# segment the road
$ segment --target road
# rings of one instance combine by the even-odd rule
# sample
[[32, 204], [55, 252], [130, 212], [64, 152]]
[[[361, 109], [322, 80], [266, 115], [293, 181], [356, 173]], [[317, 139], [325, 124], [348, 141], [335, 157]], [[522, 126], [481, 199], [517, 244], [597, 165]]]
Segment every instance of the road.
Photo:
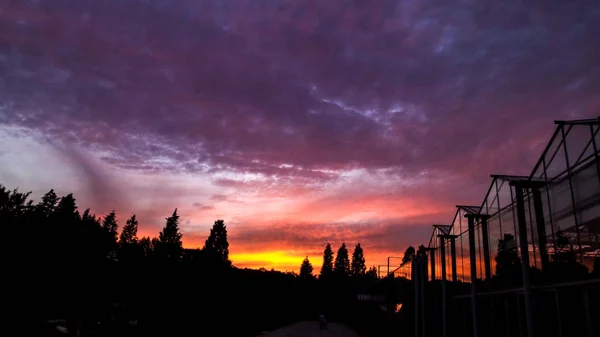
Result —
[[317, 337], [315, 336], [324, 337], [359, 337], [355, 332], [343, 325], [335, 323], [328, 323], [328, 330], [320, 330], [317, 321], [303, 321], [305, 322], [300, 322], [281, 328], [277, 330], [265, 333], [264, 336], [271, 337]]

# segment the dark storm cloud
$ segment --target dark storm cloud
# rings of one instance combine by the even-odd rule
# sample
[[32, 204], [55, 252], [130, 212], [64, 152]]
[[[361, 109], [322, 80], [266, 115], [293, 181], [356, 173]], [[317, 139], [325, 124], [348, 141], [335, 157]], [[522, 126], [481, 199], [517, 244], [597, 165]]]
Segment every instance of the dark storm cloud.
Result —
[[44, 134], [108, 153], [106, 161], [123, 167], [144, 170], [183, 170], [189, 172], [215, 172], [223, 169], [319, 181], [335, 178], [336, 170], [351, 168], [396, 168], [404, 172], [428, 170], [479, 172], [510, 171], [524, 159], [532, 164], [554, 119], [596, 116], [600, 103], [596, 95], [600, 90], [600, 5], [593, 1], [566, 2], [562, 1], [389, 1], [212, 1], [58, 1], [31, 1], [0, 5], [0, 123], [38, 130]]

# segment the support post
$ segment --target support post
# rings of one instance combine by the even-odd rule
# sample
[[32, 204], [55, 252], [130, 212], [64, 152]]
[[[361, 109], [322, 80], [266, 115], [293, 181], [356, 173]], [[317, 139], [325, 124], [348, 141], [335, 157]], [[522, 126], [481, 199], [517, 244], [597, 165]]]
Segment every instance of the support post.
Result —
[[519, 234], [519, 242], [521, 257], [523, 288], [525, 307], [525, 313], [527, 328], [527, 337], [535, 337], [534, 333], [533, 318], [532, 283], [531, 285], [527, 235], [527, 228], [523, 188], [516, 182], [511, 182], [511, 185], [515, 187], [515, 191], [517, 211], [517, 218]]
[[447, 278], [446, 271], [446, 266], [445, 243], [445, 236], [439, 236], [440, 244], [441, 263], [442, 289], [442, 336], [447, 337], [447, 295], [446, 282]]
[[389, 279], [390, 275], [390, 257], [388, 257], [387, 260], [387, 276]]
[[576, 208], [576, 202], [572, 179], [573, 175], [572, 169], [569, 157], [568, 148], [566, 141], [566, 134], [564, 129], [564, 125], [561, 125], [562, 144], [565, 155], [565, 161], [567, 168], [567, 179], [569, 183], [572, 210], [577, 242], [579, 249], [579, 262], [583, 264], [583, 250], [580, 237], [579, 220], [579, 215]]
[[435, 256], [436, 250], [434, 249], [433, 248], [430, 252], [430, 256], [431, 274], [431, 279], [432, 281], [436, 279], [436, 271]]
[[411, 263], [413, 272], [413, 280], [414, 302], [414, 331], [415, 337], [419, 337], [419, 316], [420, 312], [419, 301], [419, 273], [417, 269], [418, 267], [417, 259], [413, 259]]
[[491, 279], [491, 264], [490, 255], [489, 242], [488, 227], [488, 223], [489, 215], [481, 215], [482, 241], [483, 250], [484, 254], [484, 261], [485, 279]]
[[594, 127], [593, 125], [589, 125], [590, 129], [590, 132], [595, 159], [596, 164], [597, 174], [599, 180], [600, 182], [600, 158], [598, 149], [598, 145], [596, 143], [595, 137], [598, 132], [600, 131], [600, 126], [597, 131], [594, 131]]
[[456, 255], [456, 236], [451, 236], [450, 238], [451, 258], [451, 264], [452, 278], [452, 282], [457, 282], [457, 276]]
[[[426, 283], [429, 279], [429, 266], [428, 259], [427, 255], [424, 255], [423, 260], [423, 269], [422, 271], [424, 280]], [[427, 249], [428, 251], [431, 249]]]
[[425, 337], [427, 336], [426, 331], [426, 313], [425, 315], [426, 310], [425, 303], [426, 303], [425, 298], [425, 285], [427, 280], [425, 276], [426, 276], [426, 272], [425, 263], [427, 259], [427, 255], [422, 255], [419, 259], [420, 268], [419, 272], [420, 276], [420, 294], [421, 316], [422, 336]]
[[536, 187], [532, 189], [536, 222], [537, 231], [538, 237], [538, 247], [540, 255], [541, 263], [541, 270], [546, 272], [549, 263], [549, 259], [547, 251], [547, 238], [545, 225], [545, 221], [543, 211], [543, 205], [542, 200], [541, 193], [540, 189]]
[[475, 235], [475, 215], [471, 214], [466, 214], [465, 216], [468, 220], [468, 231], [469, 243], [470, 263], [471, 285], [471, 306], [473, 326], [473, 337], [478, 337], [478, 330], [477, 307], [477, 290], [476, 283], [477, 277], [476, 258]]

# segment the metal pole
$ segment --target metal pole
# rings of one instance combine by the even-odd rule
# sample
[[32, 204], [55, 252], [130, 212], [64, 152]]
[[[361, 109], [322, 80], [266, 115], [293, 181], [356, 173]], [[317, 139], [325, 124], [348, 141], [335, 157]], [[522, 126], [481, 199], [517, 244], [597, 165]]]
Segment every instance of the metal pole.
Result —
[[390, 275], [390, 257], [388, 257], [387, 260], [387, 276], [389, 279]]
[[422, 255], [424, 256], [419, 257], [419, 266], [420, 264], [419, 270], [420, 280], [419, 278], [420, 284], [421, 315], [422, 335], [423, 337], [427, 336], [426, 331], [426, 314], [425, 309], [426, 311], [425, 302], [425, 293], [426, 271], [424, 262], [427, 260], [427, 255]]
[[589, 125], [590, 129], [592, 141], [592, 144], [594, 152], [596, 165], [597, 173], [599, 179], [600, 181], [600, 160], [598, 152], [598, 146], [596, 143], [595, 138], [595, 134], [594, 129], [592, 124]]
[[488, 220], [489, 216], [485, 215], [482, 215], [481, 220], [481, 226], [482, 232], [484, 260], [485, 274], [485, 279], [491, 279], [491, 275], [490, 254], [489, 246], [488, 225]]
[[528, 196], [527, 200], [528, 214], [529, 216], [530, 232], [532, 243], [533, 264], [533, 268], [537, 268], [536, 246], [536, 242], [534, 232], [534, 224], [532, 212], [531, 207], [531, 201], [532, 197]]
[[547, 252], [547, 243], [545, 223], [542, 200], [541, 192], [539, 188], [533, 188], [532, 194], [533, 194], [534, 207], [536, 222], [538, 238], [538, 247], [540, 255], [541, 265], [541, 271], [547, 271], [547, 267], [549, 263], [549, 258]]
[[457, 282], [457, 276], [456, 255], [456, 247], [455, 236], [451, 236], [450, 238], [451, 258], [451, 264], [452, 278], [452, 282]]
[[474, 215], [468, 214], [464, 216], [468, 217], [468, 228], [469, 244], [470, 262], [471, 284], [471, 303], [473, 326], [473, 337], [478, 337], [478, 331], [477, 308], [477, 298], [476, 279], [477, 275], [476, 262], [475, 232], [475, 222]]
[[432, 281], [436, 279], [436, 272], [435, 249], [432, 249], [430, 252], [430, 256], [431, 274], [431, 279]]
[[447, 295], [446, 282], [447, 278], [446, 271], [446, 266], [445, 243], [445, 239], [443, 236], [439, 236], [440, 242], [441, 265], [442, 287], [442, 336], [447, 337]]
[[579, 221], [577, 212], [576, 208], [575, 193], [573, 189], [572, 174], [569, 157], [566, 142], [566, 138], [564, 128], [564, 126], [561, 126], [561, 130], [563, 147], [565, 154], [565, 159], [567, 167], [567, 172], [568, 170], [567, 176], [569, 184], [573, 214], [576, 232], [577, 244], [579, 248], [579, 262], [583, 264], [583, 249], [581, 244], [579, 226]]
[[427, 255], [424, 255], [423, 260], [423, 274], [424, 280], [426, 283], [429, 279], [429, 272], [428, 259]]
[[[496, 178], [494, 178], [494, 182], [496, 189], [496, 197], [495, 197], [498, 211], [499, 213], [501, 209], [500, 204], [500, 200], [498, 183], [498, 179]], [[500, 213], [498, 215], [498, 219], [500, 230], [500, 236], [502, 239], [503, 235], [502, 220], [502, 217]]]
[[419, 337], [419, 281], [419, 274], [417, 270], [417, 263], [416, 259], [413, 259], [411, 265], [412, 263], [412, 268], [414, 276], [413, 281], [413, 288], [415, 297], [414, 300], [414, 325], [415, 323], [414, 329], [415, 337]]
[[547, 165], [546, 164], [545, 158], [544, 156], [543, 161], [544, 180], [545, 186], [546, 196], [548, 203], [548, 209], [550, 226], [552, 238], [552, 246], [554, 251], [556, 246], [555, 241], [554, 225], [552, 217], [553, 212], [552, 211], [552, 200], [550, 196], [550, 191], [548, 183], [547, 171], [546, 169]]
[[533, 314], [532, 288], [530, 276], [529, 256], [528, 252], [527, 231], [526, 217], [524, 201], [524, 196], [522, 187], [517, 184], [511, 184], [515, 187], [517, 212], [519, 232], [519, 240], [521, 257], [524, 299], [525, 305], [525, 312], [527, 327], [528, 337], [534, 337]]

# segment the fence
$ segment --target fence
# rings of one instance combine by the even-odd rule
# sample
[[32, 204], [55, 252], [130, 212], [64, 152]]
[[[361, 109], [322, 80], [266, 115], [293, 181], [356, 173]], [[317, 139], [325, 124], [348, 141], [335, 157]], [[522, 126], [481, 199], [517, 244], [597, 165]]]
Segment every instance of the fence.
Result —
[[[587, 120], [557, 121], [555, 131], [531, 173], [523, 176], [491, 174], [491, 184], [480, 205], [458, 205], [451, 224], [434, 226], [428, 246], [410, 263], [403, 264], [392, 273], [396, 277], [402, 274], [413, 276], [412, 270], [420, 270], [429, 283], [423, 287], [435, 292], [439, 288], [439, 296], [431, 295], [433, 302], [427, 304], [421, 294], [417, 321], [442, 319], [438, 330], [415, 329], [415, 336], [437, 335], [484, 336], [570, 336], [576, 331], [584, 337], [600, 333], [600, 327], [590, 318], [597, 314], [600, 291], [600, 174], [599, 145], [600, 118]], [[432, 310], [421, 310], [426, 305], [434, 305]], [[553, 326], [544, 322], [552, 317]], [[441, 287], [433, 285], [441, 282]]]

